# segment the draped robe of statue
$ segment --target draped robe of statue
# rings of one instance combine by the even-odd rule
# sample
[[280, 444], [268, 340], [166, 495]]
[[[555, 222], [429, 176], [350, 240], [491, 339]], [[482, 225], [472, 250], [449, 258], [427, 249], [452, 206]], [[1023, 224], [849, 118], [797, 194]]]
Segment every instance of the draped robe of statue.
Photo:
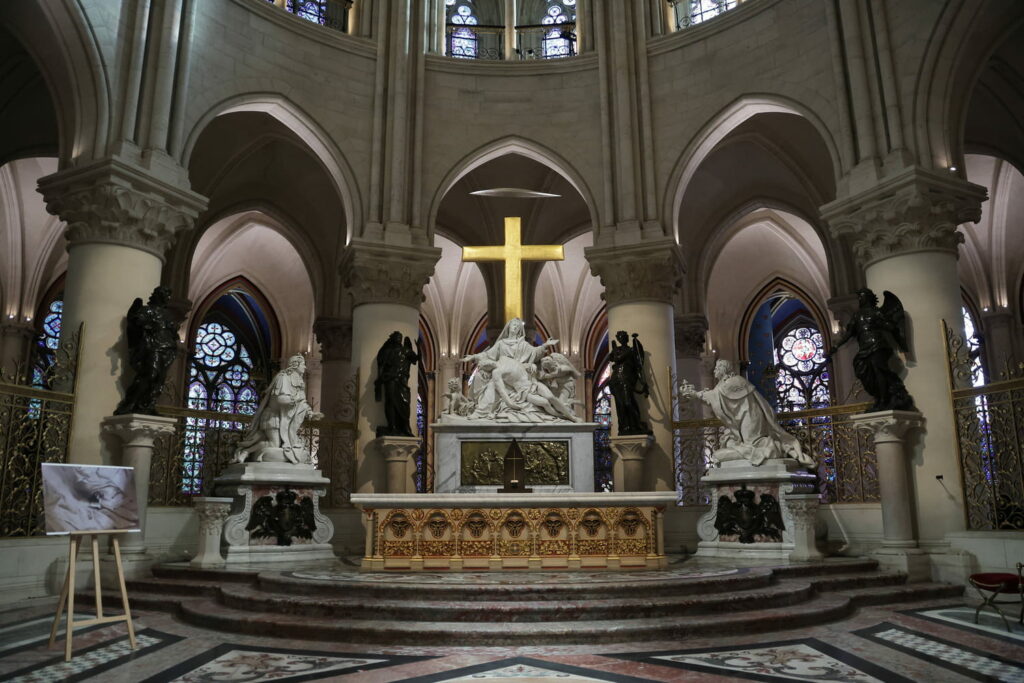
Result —
[[814, 465], [814, 460], [803, 452], [798, 440], [779, 426], [771, 406], [749, 381], [734, 373], [720, 379], [713, 389], [697, 392], [697, 396], [708, 404], [726, 428], [721, 447], [711, 457], [720, 461], [746, 459], [754, 465], [761, 465], [766, 459], [791, 458], [805, 465]]
[[235, 458], [238, 463], [247, 460], [263, 460], [266, 453], [272, 449], [280, 449], [285, 461], [300, 464], [310, 463], [310, 454], [298, 432], [306, 418], [313, 412], [306, 399], [304, 374], [305, 365], [301, 355], [291, 358], [288, 368], [278, 373], [266, 390], [248, 431], [239, 445]]

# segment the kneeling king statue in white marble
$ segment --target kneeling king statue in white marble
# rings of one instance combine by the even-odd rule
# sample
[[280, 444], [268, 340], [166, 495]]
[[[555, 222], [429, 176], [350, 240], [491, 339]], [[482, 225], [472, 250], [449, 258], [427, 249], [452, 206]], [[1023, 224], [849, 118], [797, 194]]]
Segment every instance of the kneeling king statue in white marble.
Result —
[[[564, 356], [558, 353], [553, 366], [549, 361], [547, 373], [541, 369], [541, 363], [548, 349], [559, 342], [555, 339], [550, 339], [540, 346], [535, 346], [526, 341], [524, 322], [518, 318], [513, 318], [506, 325], [493, 345], [483, 351], [464, 357], [463, 362], [477, 362], [478, 369], [470, 397], [466, 398], [466, 404], [459, 402], [461, 410], [452, 410], [441, 415], [441, 422], [463, 422], [482, 421], [516, 423], [561, 422], [580, 422], [573, 410], [573, 400], [560, 384], [564, 373], [557, 371]], [[449, 395], [450, 406], [454, 403]]]
[[311, 464], [311, 455], [298, 433], [306, 418], [321, 419], [323, 415], [314, 411], [306, 400], [305, 371], [304, 356], [296, 354], [290, 358], [287, 368], [276, 375], [268, 387], [248, 429], [235, 452], [234, 462], [290, 462], [296, 464]]
[[680, 395], [684, 398], [697, 398], [708, 404], [725, 428], [721, 447], [712, 454], [712, 459], [716, 464], [736, 460], [745, 460], [756, 466], [770, 459], [791, 458], [806, 466], [815, 465], [813, 458], [803, 452], [798, 440], [779, 426], [771, 406], [749, 381], [738, 374], [734, 364], [727, 360], [718, 360], [713, 373], [717, 381], [713, 389], [698, 391], [692, 385], [685, 381], [680, 384]]

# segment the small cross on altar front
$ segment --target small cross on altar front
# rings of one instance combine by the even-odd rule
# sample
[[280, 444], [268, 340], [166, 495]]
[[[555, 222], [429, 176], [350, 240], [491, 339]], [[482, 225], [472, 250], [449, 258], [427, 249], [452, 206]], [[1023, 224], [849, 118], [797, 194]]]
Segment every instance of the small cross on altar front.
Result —
[[504, 261], [504, 279], [505, 297], [504, 316], [506, 322], [515, 318], [522, 318], [522, 261], [557, 261], [564, 260], [563, 245], [522, 245], [521, 240], [521, 219], [517, 217], [506, 217], [504, 221], [505, 233], [505, 243], [501, 246], [463, 246], [462, 260], [466, 262]]

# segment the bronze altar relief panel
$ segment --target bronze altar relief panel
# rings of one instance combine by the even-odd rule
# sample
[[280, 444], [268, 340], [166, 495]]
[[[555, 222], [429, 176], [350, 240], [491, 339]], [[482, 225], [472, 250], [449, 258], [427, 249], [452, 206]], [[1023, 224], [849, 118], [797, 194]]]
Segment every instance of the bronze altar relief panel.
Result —
[[[525, 485], [569, 485], [569, 440], [553, 440], [551, 441], [518, 441], [525, 460]], [[464, 486], [501, 486], [503, 482], [504, 464], [504, 456], [511, 444], [510, 441], [461, 441], [460, 468], [460, 483]]]

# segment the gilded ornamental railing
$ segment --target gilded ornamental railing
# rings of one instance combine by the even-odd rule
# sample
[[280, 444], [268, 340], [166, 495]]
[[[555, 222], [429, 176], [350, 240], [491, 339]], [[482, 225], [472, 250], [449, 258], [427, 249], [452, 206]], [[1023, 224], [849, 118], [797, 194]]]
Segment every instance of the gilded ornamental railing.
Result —
[[78, 347], [79, 332], [65, 334], [58, 348], [46, 350], [46, 359], [35, 358], [30, 362], [15, 368], [0, 368], [0, 537], [23, 537], [42, 534], [44, 530], [41, 476], [41, 463], [66, 463], [72, 422], [76, 371], [78, 360]]
[[[777, 416], [780, 425], [799, 439], [805, 452], [811, 455], [818, 464], [818, 485], [822, 504], [879, 502], [877, 463], [872, 439], [850, 423], [850, 416], [867, 410], [869, 403], [857, 403], [810, 410], [781, 413]], [[690, 419], [673, 422], [677, 490], [679, 505], [708, 505], [707, 493], [699, 484], [711, 455], [721, 445], [722, 423], [716, 419]]]
[[942, 332], [946, 342], [949, 384], [965, 504], [965, 522], [969, 530], [1024, 530], [1024, 363], [1006, 362], [996, 375], [1000, 379], [983, 384], [984, 374], [979, 375], [977, 353], [942, 321]]

